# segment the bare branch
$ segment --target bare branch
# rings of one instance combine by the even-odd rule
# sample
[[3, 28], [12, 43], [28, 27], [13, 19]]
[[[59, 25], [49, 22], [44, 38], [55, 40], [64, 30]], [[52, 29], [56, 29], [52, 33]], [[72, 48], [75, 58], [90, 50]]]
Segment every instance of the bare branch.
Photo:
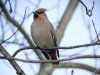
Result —
[[9, 12], [12, 13], [12, 8], [10, 0], [8, 0], [10, 7], [10, 8]]
[[88, 65], [79, 63], [70, 63], [66, 62], [64, 63], [60, 63], [59, 66], [56, 66], [56, 65], [52, 67], [57, 68], [77, 68], [87, 70], [96, 74], [100, 74], [100, 69], [98, 69]]
[[93, 58], [100, 58], [100, 56], [99, 55], [93, 56], [95, 55], [83, 55], [79, 56], [75, 56], [71, 57], [67, 58], [69, 57], [63, 59], [55, 60], [28, 60], [17, 58], [10, 57], [6, 57], [0, 56], [0, 60], [1, 59], [14, 60], [27, 63], [54, 63], [59, 61], [59, 62], [73, 60], [80, 59]]
[[[66, 47], [54, 47], [50, 49], [45, 48], [46, 50], [50, 50], [51, 53], [53, 51], [56, 49], [72, 49], [84, 47], [93, 46], [100, 45], [100, 43], [98, 42], [95, 43], [87, 44], [72, 46]], [[16, 51], [12, 56], [15, 57], [20, 51], [30, 49], [39, 49], [44, 51], [44, 49], [37, 47], [23, 47], [25, 48], [21, 48], [17, 50]], [[51, 51], [51, 50], [52, 50], [52, 51]]]
[[91, 9], [88, 9], [86, 5], [80, 0], [78, 1], [84, 6], [86, 10], [86, 14], [90, 17], [92, 16], [92, 13], [94, 8], [95, 2], [93, 0], [93, 4]]
[[[21, 46], [26, 46], [24, 43], [20, 43], [16, 41], [6, 41], [6, 44], [13, 44]], [[5, 40], [0, 40], [0, 42], [4, 41]]]
[[99, 36], [96, 29], [94, 21], [92, 19], [92, 23], [95, 31], [97, 37], [97, 41], [99, 41]]
[[0, 18], [0, 22], [1, 22], [0, 26], [1, 28], [0, 27], [2, 34], [2, 39], [4, 39], [4, 35], [5, 33], [3, 23], [1, 17]]
[[[19, 27], [12, 35], [1, 43], [0, 44], [0, 45], [4, 43], [8, 40], [12, 38], [17, 32], [19, 29]], [[25, 11], [23, 19], [20, 26], [21, 27], [24, 21], [26, 13], [26, 8]]]
[[70, 0], [69, 4], [65, 11], [64, 15], [63, 15], [59, 24], [57, 27], [57, 28], [56, 32], [58, 45], [59, 45], [62, 38], [64, 34], [64, 32], [66, 29], [70, 20], [71, 20], [71, 18], [78, 4], [78, 0]]
[[[2, 9], [2, 10], [4, 13], [8, 21], [10, 21], [15, 27], [19, 28], [19, 30], [23, 35], [26, 39], [29, 45], [33, 47], [34, 47], [34, 45], [28, 34], [26, 32], [21, 26], [20, 28], [20, 25], [15, 19], [10, 16], [2, 1], [0, 0], [0, 6]], [[34, 50], [36, 54], [37, 54], [40, 59], [44, 59], [43, 56], [39, 50]]]
[[74, 75], [73, 72], [74, 74], [74, 70], [72, 68], [71, 75]]
[[8, 60], [12, 66], [13, 66], [16, 71], [17, 74], [20, 75], [25, 75], [24, 71], [23, 71], [17, 63], [13, 60], [12, 61], [7, 58], [11, 58], [12, 59], [11, 55], [4, 49], [2, 45], [0, 45], [0, 54], [1, 52], [4, 56], [4, 58], [8, 59]]
[[[7, 1], [7, 0], [4, 2], [4, 7], [6, 5]], [[1, 16], [2, 11], [1, 9], [0, 14]]]

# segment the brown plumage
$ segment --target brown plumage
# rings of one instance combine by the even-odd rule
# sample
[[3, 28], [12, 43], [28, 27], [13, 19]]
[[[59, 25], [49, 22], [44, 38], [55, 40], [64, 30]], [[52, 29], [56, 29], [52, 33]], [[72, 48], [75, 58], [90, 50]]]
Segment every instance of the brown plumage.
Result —
[[[44, 50], [41, 50], [45, 57], [49, 60], [51, 60], [49, 59], [53, 60], [57, 59], [57, 55], [59, 58], [59, 54], [58, 49], [52, 51], [50, 50], [45, 50], [45, 47], [46, 48], [50, 48], [57, 47], [57, 41], [55, 31], [53, 26], [49, 21], [46, 14], [45, 13], [46, 9], [40, 8], [42, 9], [37, 9], [34, 13], [33, 11], [34, 15], [34, 20], [31, 27], [31, 34], [35, 44], [37, 45], [35, 46], [42, 48], [40, 49], [44, 49]], [[60, 62], [56, 62], [56, 64], [58, 63]]]

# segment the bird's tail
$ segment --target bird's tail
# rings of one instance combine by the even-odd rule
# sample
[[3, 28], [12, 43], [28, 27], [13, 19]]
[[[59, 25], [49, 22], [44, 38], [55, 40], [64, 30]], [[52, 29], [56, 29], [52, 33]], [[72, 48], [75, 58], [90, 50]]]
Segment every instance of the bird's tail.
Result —
[[[50, 53], [51, 60], [57, 60], [57, 54], [55, 50], [54, 52]], [[55, 64], [59, 64], [59, 62], [54, 62], [56, 63], [52, 63]]]

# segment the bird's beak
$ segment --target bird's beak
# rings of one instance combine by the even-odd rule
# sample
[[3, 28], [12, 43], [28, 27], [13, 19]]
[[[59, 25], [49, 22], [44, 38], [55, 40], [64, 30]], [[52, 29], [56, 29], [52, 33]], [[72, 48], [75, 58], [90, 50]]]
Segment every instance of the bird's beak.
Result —
[[35, 12], [32, 13], [37, 15], [39, 15]]

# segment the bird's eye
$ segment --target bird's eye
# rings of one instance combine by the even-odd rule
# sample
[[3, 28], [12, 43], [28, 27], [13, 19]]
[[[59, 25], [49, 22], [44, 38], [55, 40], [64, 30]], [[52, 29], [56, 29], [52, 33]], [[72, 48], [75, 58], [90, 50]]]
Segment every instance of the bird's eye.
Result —
[[38, 14], [42, 14], [44, 12], [35, 12]]

